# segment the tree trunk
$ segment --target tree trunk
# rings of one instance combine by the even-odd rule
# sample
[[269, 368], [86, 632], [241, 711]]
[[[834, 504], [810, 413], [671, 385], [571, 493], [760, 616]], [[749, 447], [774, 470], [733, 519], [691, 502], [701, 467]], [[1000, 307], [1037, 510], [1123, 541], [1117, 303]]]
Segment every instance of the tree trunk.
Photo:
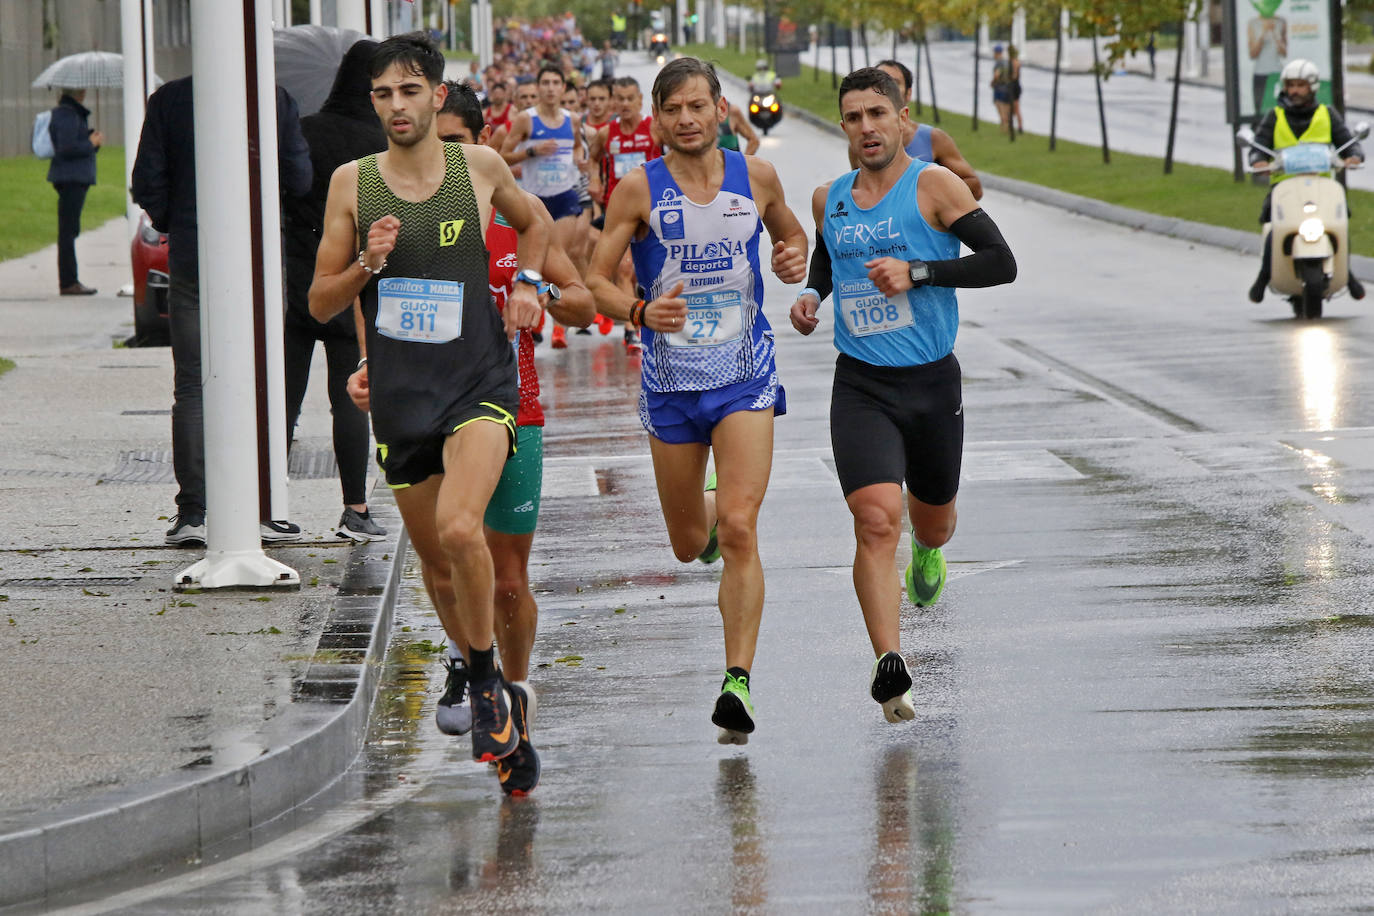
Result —
[[1092, 40], [1095, 85], [1098, 104], [1103, 158], [1104, 164], [1110, 164], [1110, 155], [1108, 141], [1107, 126], [1103, 96], [1097, 33], [1094, 28]]
[[864, 67], [871, 67], [869, 45], [866, 34], [866, 23], [861, 23], [859, 27], [859, 31], [864, 57]]
[[927, 69], [927, 73], [930, 90], [932, 114], [932, 123], [938, 125], [940, 122], [940, 115], [936, 95], [936, 91], [934, 78], [932, 57], [927, 40], [922, 39], [922, 43], [924, 47], [924, 53]]
[[828, 25], [831, 50], [831, 72], [832, 90], [838, 89], [837, 62], [837, 50], [835, 30], [835, 26], [833, 22]]
[[1049, 137], [1049, 150], [1054, 151], [1056, 147], [1057, 110], [1058, 92], [1061, 69], [1063, 35], [1062, 20], [1062, 7], [1061, 14], [1056, 21], [1056, 41], [1051, 103], [1051, 117]]
[[1173, 167], [1173, 157], [1178, 117], [1181, 71], [1183, 55], [1182, 39], [1186, 22], [1186, 18], [1180, 21], [1179, 35], [1180, 39], [1176, 55], [1168, 136], [1164, 166], [1164, 174], [1171, 174]]
[[980, 32], [975, 29], [973, 81], [973, 92], [971, 130], [977, 132], [979, 124], [980, 67]]
[[918, 30], [914, 37], [915, 49], [915, 66], [913, 72], [914, 90], [915, 110], [918, 115], [922, 113], [921, 90], [921, 83], [922, 43], [920, 34]]

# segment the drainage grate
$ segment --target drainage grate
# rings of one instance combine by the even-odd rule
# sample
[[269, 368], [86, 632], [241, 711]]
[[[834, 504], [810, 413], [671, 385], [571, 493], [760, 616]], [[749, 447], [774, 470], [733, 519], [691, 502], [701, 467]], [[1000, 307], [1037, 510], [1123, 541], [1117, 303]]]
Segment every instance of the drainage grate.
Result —
[[[110, 484], [151, 484], [174, 483], [175, 477], [171, 450], [142, 450], [121, 452], [115, 468], [100, 477], [104, 482]], [[332, 479], [338, 476], [337, 465], [331, 448], [312, 448], [298, 443], [291, 451], [287, 475], [293, 479]]]
[[171, 410], [167, 409], [154, 409], [136, 410], [125, 410], [121, 412], [121, 416], [171, 416]]
[[83, 577], [79, 578], [46, 578], [10, 579], [0, 582], [0, 587], [31, 588], [54, 588], [104, 586], [120, 586], [133, 585], [139, 582], [142, 577]]

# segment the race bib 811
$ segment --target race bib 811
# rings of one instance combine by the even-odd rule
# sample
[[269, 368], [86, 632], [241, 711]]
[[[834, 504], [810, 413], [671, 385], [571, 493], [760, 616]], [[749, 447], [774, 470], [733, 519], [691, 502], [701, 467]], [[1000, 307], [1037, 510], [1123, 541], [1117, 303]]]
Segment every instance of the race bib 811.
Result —
[[378, 284], [378, 307], [376, 325], [379, 333], [392, 339], [425, 343], [445, 343], [462, 337], [464, 284], [458, 281], [406, 278], [382, 278]]

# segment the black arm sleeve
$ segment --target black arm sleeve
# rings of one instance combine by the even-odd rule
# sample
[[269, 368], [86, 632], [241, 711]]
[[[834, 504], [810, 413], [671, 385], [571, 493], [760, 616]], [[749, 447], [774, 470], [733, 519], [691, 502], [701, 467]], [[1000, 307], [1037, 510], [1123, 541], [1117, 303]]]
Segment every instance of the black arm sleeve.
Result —
[[806, 286], [817, 291], [822, 302], [831, 294], [833, 288], [832, 267], [830, 258], [824, 239], [822, 231], [818, 228], [816, 232], [816, 237], [810, 261], [809, 270]]
[[961, 258], [926, 262], [930, 272], [929, 285], [944, 287], [978, 288], [998, 285], [1012, 282], [1017, 274], [1016, 262], [1010, 249], [993, 220], [979, 207], [955, 221], [949, 230], [973, 252]]

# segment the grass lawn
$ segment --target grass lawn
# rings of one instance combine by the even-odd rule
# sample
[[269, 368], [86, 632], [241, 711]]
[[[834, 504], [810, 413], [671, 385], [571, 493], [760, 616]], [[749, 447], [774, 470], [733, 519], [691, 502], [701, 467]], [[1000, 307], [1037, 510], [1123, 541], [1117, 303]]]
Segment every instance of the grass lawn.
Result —
[[[939, 126], [951, 134], [968, 160], [981, 172], [1022, 180], [1152, 213], [1258, 233], [1258, 213], [1265, 189], [1247, 182], [1235, 183], [1229, 170], [1175, 163], [1172, 175], [1163, 174], [1163, 158], [1111, 151], [1111, 164], [1103, 164], [1100, 147], [1057, 140], [1055, 152], [1049, 151], [1047, 136], [1027, 133], [1011, 141], [991, 122], [983, 122], [973, 131], [969, 115], [942, 112]], [[802, 77], [785, 80], [781, 94], [785, 101], [838, 123], [838, 104], [828, 71], [819, 73], [804, 63]], [[1350, 191], [1352, 251], [1374, 257], [1374, 193], [1363, 191]], [[744, 79], [751, 75], [756, 55], [707, 45], [682, 47], [682, 53], [695, 54]]]
[[6, 358], [0, 357], [0, 375], [2, 375], [14, 368], [15, 364], [13, 361]]
[[[46, 179], [49, 162], [32, 156], [0, 158], [0, 199], [5, 201], [5, 219], [0, 221], [0, 261], [21, 256], [55, 243], [57, 239], [57, 194]], [[124, 151], [122, 147], [108, 146], [102, 148], [97, 156], [98, 180], [88, 193], [82, 216], [82, 230], [94, 229], [110, 219], [122, 215], [125, 210], [124, 175]]]

